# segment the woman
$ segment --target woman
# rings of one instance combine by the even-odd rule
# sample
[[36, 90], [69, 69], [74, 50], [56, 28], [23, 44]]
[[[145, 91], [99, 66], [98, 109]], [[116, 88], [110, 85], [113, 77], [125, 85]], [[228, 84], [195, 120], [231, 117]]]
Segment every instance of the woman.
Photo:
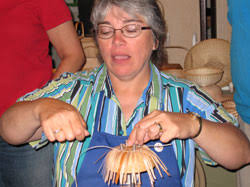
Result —
[[[18, 98], [35, 89], [40, 88], [49, 80], [59, 78], [62, 73], [67, 72], [76, 72], [81, 70], [85, 60], [82, 48], [75, 30], [72, 20], [71, 13], [64, 0], [13, 0], [11, 1], [0, 1], [0, 26], [1, 30], [0, 39], [0, 57], [1, 61], [0, 76], [0, 85], [1, 89], [0, 98], [0, 116], [12, 105], [15, 103]], [[51, 165], [53, 162], [53, 146], [48, 146], [44, 149], [38, 152], [33, 149], [27, 144], [20, 146], [11, 146], [0, 138], [0, 187], [14, 187], [18, 186], [33, 187], [47, 187], [51, 186], [51, 176], [53, 172]], [[49, 54], [49, 43], [51, 43], [56, 50], [60, 58], [60, 63], [54, 73], [52, 67], [52, 60]]]
[[[170, 142], [171, 146], [163, 147], [161, 151], [152, 148], [167, 167], [172, 177], [165, 175], [162, 179], [158, 175], [154, 186], [189, 186], [193, 184], [195, 149], [196, 143], [207, 152], [212, 159], [227, 168], [235, 169], [249, 162], [250, 145], [245, 136], [231, 124], [237, 122], [222, 107], [207, 96], [195, 85], [161, 73], [150, 61], [157, 64], [162, 53], [165, 36], [165, 25], [159, 8], [154, 0], [96, 0], [94, 6], [91, 19], [95, 30], [95, 36], [104, 64], [99, 68], [89, 73], [85, 72], [74, 74], [64, 74], [61, 79], [51, 82], [45, 88], [33, 92], [23, 97], [21, 102], [17, 103], [4, 114], [0, 122], [0, 131], [3, 138], [13, 145], [41, 139], [39, 144], [34, 144], [35, 148], [39, 148], [48, 141], [55, 142], [56, 159], [55, 164], [55, 178], [54, 183], [58, 186], [107, 186], [98, 172], [101, 163], [96, 161], [108, 150], [100, 148], [87, 150], [98, 145], [113, 147], [126, 142], [128, 146], [147, 143], [150, 147], [156, 144]], [[149, 186], [150, 180], [142, 173], [142, 186]]]

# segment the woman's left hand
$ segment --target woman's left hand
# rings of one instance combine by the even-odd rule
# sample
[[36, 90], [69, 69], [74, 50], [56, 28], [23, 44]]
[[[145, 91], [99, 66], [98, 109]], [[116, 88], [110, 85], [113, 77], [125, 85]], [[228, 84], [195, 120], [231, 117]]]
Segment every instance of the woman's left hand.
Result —
[[181, 139], [193, 138], [199, 129], [199, 122], [191, 118], [189, 114], [171, 112], [167, 112], [156, 110], [146, 116], [140, 121], [136, 124], [129, 137], [127, 143], [128, 147], [134, 144], [138, 144], [140, 145], [145, 143], [151, 140], [159, 139], [165, 143], [170, 142], [171, 140], [176, 138]]

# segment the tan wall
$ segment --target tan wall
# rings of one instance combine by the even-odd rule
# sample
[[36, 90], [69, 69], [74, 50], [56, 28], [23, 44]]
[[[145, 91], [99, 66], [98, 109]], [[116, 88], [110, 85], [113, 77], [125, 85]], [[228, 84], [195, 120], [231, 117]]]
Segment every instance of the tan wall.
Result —
[[[164, 8], [165, 16], [168, 28], [168, 39], [167, 46], [179, 46], [184, 47], [188, 49], [192, 47], [193, 43], [193, 35], [197, 35], [197, 41], [201, 40], [200, 39], [200, 15], [199, 0], [160, 0]], [[179, 63], [183, 67], [186, 51], [182, 49], [167, 49], [169, 58], [168, 63]]]
[[[159, 0], [164, 7], [165, 15], [166, 20], [168, 28], [168, 37], [169, 39], [166, 45], [169, 46], [181, 46], [190, 49], [193, 44], [193, 35], [197, 35], [197, 41], [200, 41], [200, 0]], [[217, 38], [224, 39], [230, 41], [231, 33], [231, 27], [227, 20], [227, 0], [216, 0], [217, 28]], [[181, 49], [167, 49], [168, 53], [168, 63], [179, 63], [183, 67], [185, 55], [186, 55], [186, 51]]]
[[227, 10], [228, 12], [227, 4], [227, 0], [217, 0], [216, 2], [217, 12], [216, 10], [217, 18], [216, 20], [217, 24], [217, 38], [225, 39], [226, 40], [230, 41], [231, 35], [231, 26], [228, 21], [227, 18]]

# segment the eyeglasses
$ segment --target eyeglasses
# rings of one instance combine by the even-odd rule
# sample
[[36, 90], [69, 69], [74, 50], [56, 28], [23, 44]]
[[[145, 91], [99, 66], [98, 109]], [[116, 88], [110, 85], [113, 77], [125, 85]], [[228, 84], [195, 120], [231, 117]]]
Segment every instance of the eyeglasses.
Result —
[[140, 35], [141, 31], [144, 30], [148, 30], [152, 28], [150, 27], [145, 27], [135, 24], [129, 24], [119, 29], [115, 29], [115, 28], [109, 26], [99, 25], [97, 31], [97, 36], [100, 38], [104, 39], [108, 39], [112, 37], [117, 30], [121, 30], [122, 35], [129, 38], [134, 38]]

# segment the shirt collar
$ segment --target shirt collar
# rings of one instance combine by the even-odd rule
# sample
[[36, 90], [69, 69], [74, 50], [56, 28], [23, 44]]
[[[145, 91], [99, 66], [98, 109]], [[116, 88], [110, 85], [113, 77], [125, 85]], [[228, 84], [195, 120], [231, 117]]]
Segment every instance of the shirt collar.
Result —
[[[95, 81], [93, 87], [93, 93], [94, 95], [102, 91], [103, 91], [107, 90], [105, 88], [105, 83], [108, 75], [107, 73], [107, 69], [105, 64], [103, 64], [98, 68], [97, 73], [95, 79]], [[105, 91], [106, 95], [109, 95], [106, 93]]]
[[155, 65], [151, 63], [151, 70], [152, 82], [152, 86], [150, 94], [158, 99], [161, 100], [162, 96], [163, 82], [162, 84], [161, 74], [159, 70], [157, 69]]
[[[110, 96], [114, 94], [112, 87], [107, 71], [107, 68], [105, 64], [103, 64], [98, 68], [97, 72], [93, 88], [93, 93], [96, 94], [100, 92], [104, 92], [107, 97], [112, 97]], [[146, 97], [148, 93], [151, 96], [155, 97], [160, 101], [162, 97], [162, 81], [160, 72], [156, 67], [154, 64], [150, 63], [150, 67], [151, 71], [150, 80], [147, 87], [146, 88], [143, 93], [143, 97]], [[144, 101], [146, 100], [144, 99], [143, 99]]]

